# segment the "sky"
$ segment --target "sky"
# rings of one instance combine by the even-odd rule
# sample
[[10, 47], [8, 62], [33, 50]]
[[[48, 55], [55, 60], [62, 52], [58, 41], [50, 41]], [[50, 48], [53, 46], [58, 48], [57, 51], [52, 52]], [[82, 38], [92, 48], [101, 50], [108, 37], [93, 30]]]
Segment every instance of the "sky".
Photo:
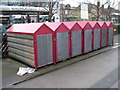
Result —
[[[69, 4], [74, 7], [78, 6], [80, 2], [89, 2], [95, 4], [97, 3], [97, 0], [64, 0], [63, 3], [65, 4]], [[105, 2], [110, 1], [112, 3], [110, 3], [112, 7], [115, 7], [113, 8], [118, 9], [118, 1], [120, 1], [120, 0], [98, 0], [102, 3], [100, 4], [105, 4]], [[107, 3], [105, 6], [105, 9], [108, 5]]]

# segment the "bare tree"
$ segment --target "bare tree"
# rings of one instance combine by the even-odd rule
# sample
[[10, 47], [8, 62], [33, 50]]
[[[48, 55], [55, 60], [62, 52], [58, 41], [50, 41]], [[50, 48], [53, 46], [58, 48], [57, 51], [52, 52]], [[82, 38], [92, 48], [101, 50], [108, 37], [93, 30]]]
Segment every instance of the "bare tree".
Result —
[[[103, 18], [104, 19], [103, 15], [104, 17], [105, 15], [107, 20], [111, 20], [111, 15], [113, 11], [115, 6], [116, 6], [116, 3], [118, 5], [119, 0], [104, 0], [104, 3], [103, 0], [97, 0], [97, 3], [96, 5], [95, 2], [96, 0], [94, 0], [94, 4], [92, 4], [89, 2], [91, 1], [87, 2], [89, 6], [89, 7], [88, 11], [89, 9], [89, 13], [93, 14], [91, 15], [95, 17], [95, 20], [100, 20], [100, 18]], [[106, 5], [108, 5], [108, 7], [106, 8], [103, 7]], [[100, 3], [100, 1], [101, 1], [101, 2]]]
[[53, 10], [53, 6], [54, 8], [55, 3], [57, 3], [57, 0], [56, 1], [54, 0], [55, 1], [51, 0], [47, 0], [49, 1], [47, 2], [46, 3], [43, 7], [49, 12], [48, 18], [49, 16], [49, 22], [52, 22]]
[[100, 2], [98, 0], [97, 5], [97, 15], [96, 19], [98, 22], [100, 15]]
[[53, 12], [52, 14], [53, 6], [53, 0], [49, 0], [48, 4], [49, 8], [49, 22], [52, 22], [52, 18]]
[[109, 2], [105, 2], [105, 3], [101, 5], [101, 4], [98, 0], [97, 5], [89, 3], [89, 13], [91, 13], [96, 19], [95, 20], [99, 21], [101, 16], [103, 15], [105, 8], [104, 10], [104, 5], [105, 5]]

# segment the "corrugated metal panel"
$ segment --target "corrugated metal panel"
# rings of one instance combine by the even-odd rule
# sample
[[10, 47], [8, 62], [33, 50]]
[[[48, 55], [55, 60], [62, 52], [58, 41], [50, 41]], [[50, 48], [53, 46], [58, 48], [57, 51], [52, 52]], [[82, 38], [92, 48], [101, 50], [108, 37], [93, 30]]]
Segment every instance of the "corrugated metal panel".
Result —
[[34, 48], [29, 46], [19, 44], [10, 42], [8, 42], [8, 46], [21, 50], [31, 53], [34, 53]]
[[39, 67], [45, 65], [52, 63], [53, 63], [52, 52], [52, 35], [50, 34], [46, 34], [48, 35], [37, 35], [38, 51], [38, 63]]
[[12, 42], [24, 45], [33, 46], [33, 40], [24, 39], [20, 38], [8, 37], [8, 42]]
[[8, 36], [11, 37], [23, 38], [28, 39], [33, 39], [33, 36], [29, 35], [20, 34], [12, 33], [7, 33]]
[[72, 56], [80, 55], [81, 53], [81, 31], [73, 31], [72, 34]]
[[58, 48], [57, 46], [58, 50], [58, 61], [64, 60], [68, 58], [69, 54], [68, 43], [68, 32], [63, 32], [61, 33], [57, 33], [57, 42]]
[[95, 29], [94, 32], [94, 50], [100, 48], [100, 29]]
[[10, 47], [8, 47], [9, 52], [12, 52], [18, 55], [28, 58], [32, 60], [34, 60], [34, 54], [29, 53], [21, 50]]
[[102, 47], [106, 46], [107, 44], [107, 28], [103, 28], [102, 31]]
[[84, 39], [85, 37], [84, 41], [85, 39], [85, 44], [84, 53], [86, 53], [92, 50], [92, 30], [85, 30], [85, 35]]
[[34, 67], [36, 67], [34, 65], [34, 61], [32, 60], [21, 56], [11, 52], [9, 52], [9, 56], [21, 61], [30, 65]]
[[108, 41], [108, 45], [112, 45], [113, 33], [113, 28], [109, 28], [109, 32]]

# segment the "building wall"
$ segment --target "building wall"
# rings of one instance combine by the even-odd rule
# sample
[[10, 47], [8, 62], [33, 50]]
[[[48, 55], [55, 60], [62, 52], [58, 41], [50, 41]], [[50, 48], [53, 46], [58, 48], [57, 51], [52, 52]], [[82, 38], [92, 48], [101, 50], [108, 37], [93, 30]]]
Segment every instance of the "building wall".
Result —
[[[118, 3], [118, 9], [120, 12], [120, 0]], [[120, 13], [119, 14], [120, 16]]]
[[1, 2], [46, 2], [50, 0], [48, 0], [1, 0]]

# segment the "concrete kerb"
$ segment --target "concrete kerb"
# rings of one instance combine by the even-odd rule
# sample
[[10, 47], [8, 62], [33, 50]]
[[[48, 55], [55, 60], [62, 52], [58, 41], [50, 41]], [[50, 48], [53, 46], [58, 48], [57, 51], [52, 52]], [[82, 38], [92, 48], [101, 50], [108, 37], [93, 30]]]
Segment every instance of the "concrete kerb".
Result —
[[34, 78], [42, 75], [55, 70], [65, 67], [71, 64], [76, 63], [80, 61], [84, 60], [90, 57], [100, 54], [109, 50], [111, 50], [112, 47], [116, 46], [118, 45], [113, 45], [113, 46], [104, 47], [104, 48], [94, 51], [91, 52], [83, 55], [78, 56], [74, 58], [71, 58], [67, 60], [56, 64], [57, 65], [52, 65], [47, 67], [43, 69], [39, 69], [38, 71], [34, 72], [32, 76], [31, 76], [26, 79], [13, 83], [12, 85], [14, 85], [27, 81], [31, 79], [35, 79]]

